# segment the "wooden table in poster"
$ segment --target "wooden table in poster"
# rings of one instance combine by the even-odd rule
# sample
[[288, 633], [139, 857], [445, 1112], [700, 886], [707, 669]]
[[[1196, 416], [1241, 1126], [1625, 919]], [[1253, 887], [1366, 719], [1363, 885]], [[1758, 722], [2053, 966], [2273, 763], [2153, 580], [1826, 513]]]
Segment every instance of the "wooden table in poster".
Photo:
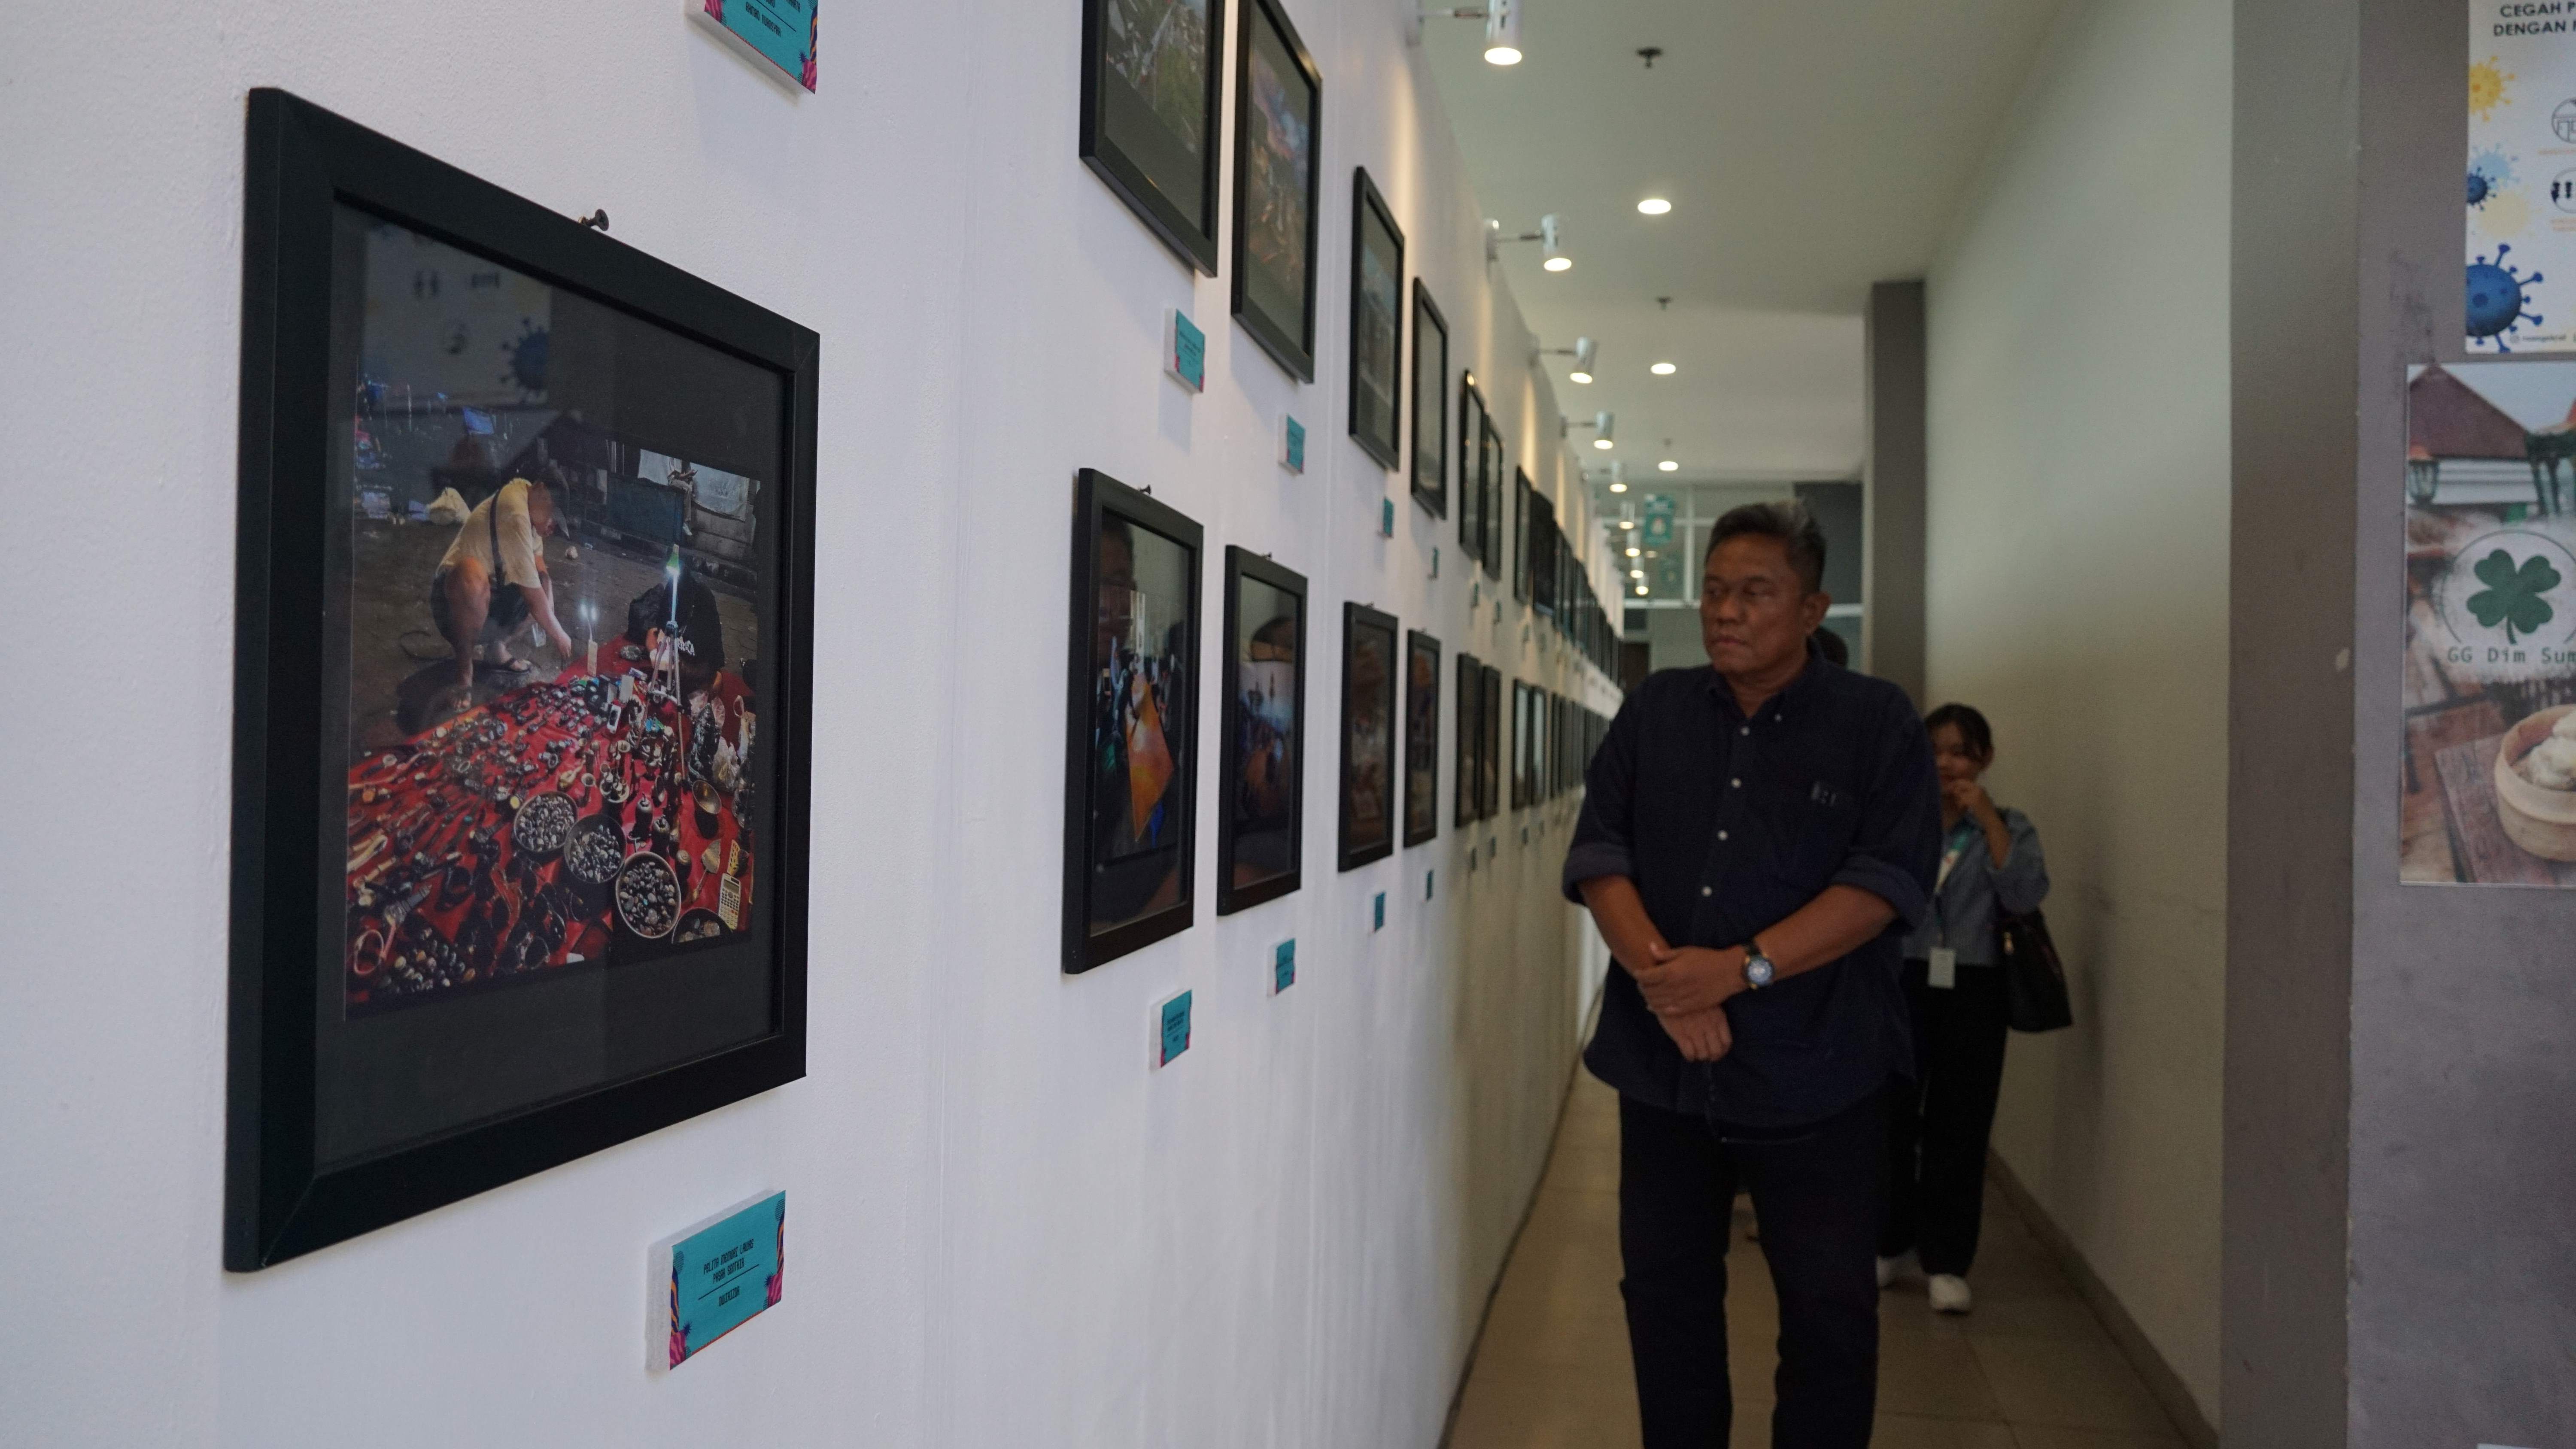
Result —
[[2435, 757], [2459, 874], [2464, 883], [2576, 886], [2576, 863], [2553, 862], [2531, 854], [2507, 836], [2499, 819], [2492, 767], [2505, 735], [2497, 734], [2443, 748]]

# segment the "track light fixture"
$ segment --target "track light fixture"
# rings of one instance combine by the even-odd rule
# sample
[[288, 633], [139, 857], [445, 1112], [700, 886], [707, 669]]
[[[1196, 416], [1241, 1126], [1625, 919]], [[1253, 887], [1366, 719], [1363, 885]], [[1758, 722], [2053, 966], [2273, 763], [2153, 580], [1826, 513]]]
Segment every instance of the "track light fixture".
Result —
[[1524, 59], [1521, 44], [1521, 0], [1488, 0], [1484, 5], [1425, 8], [1418, 11], [1412, 33], [1413, 42], [1419, 44], [1421, 21], [1436, 19], [1482, 19], [1486, 26], [1484, 57], [1488, 63], [1498, 66], [1514, 66]]
[[[1563, 430], [1568, 431], [1576, 427], [1591, 427], [1597, 432], [1593, 444], [1595, 449], [1607, 451], [1614, 446], [1615, 418], [1612, 412], [1605, 410], [1596, 414], [1594, 419], [1586, 422], [1569, 419], [1563, 420]], [[1614, 481], [1613, 491], [1624, 491], [1622, 482]], [[1614, 480], [1619, 476], [1614, 473]]]
[[1591, 384], [1594, 380], [1594, 371], [1597, 358], [1597, 342], [1589, 337], [1579, 337], [1572, 348], [1534, 349], [1533, 356], [1567, 356], [1574, 359], [1569, 372], [1569, 380], [1577, 384]]
[[1537, 231], [1506, 235], [1499, 220], [1488, 217], [1485, 223], [1485, 242], [1486, 258], [1489, 264], [1499, 260], [1499, 246], [1505, 242], [1541, 242], [1544, 269], [1551, 272], [1564, 272], [1574, 265], [1562, 249], [1559, 215], [1551, 213], [1541, 217]]

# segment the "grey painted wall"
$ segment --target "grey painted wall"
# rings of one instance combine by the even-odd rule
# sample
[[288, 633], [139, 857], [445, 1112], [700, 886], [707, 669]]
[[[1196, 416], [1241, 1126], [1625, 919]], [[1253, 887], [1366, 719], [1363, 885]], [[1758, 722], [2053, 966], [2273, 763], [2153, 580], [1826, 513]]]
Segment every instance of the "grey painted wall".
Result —
[[[2230, 1449], [2342, 1449], [2346, 1444], [2345, 1248], [2354, 760], [2344, 747], [2355, 724], [2349, 666], [2355, 619], [2337, 606], [2354, 588], [2355, 258], [2358, 0], [2238, 0], [2236, 34], [2232, 273], [2231, 569], [2226, 1061], [2221, 1350], [2221, 1436]], [[2379, 693], [2394, 703], [2398, 619], [2393, 602], [2366, 637], [2386, 650]], [[2394, 799], [2379, 823], [2394, 841]], [[2442, 210], [2456, 222], [2461, 204], [2453, 193]]]
[[[2464, 90], [2470, 49], [2463, 4], [2370, 0], [2360, 6], [2359, 127], [2357, 456], [2345, 497], [2359, 501], [2354, 555], [2353, 796], [2348, 1357], [2352, 1449], [2488, 1444], [2576, 1445], [2576, 1050], [2575, 897], [2550, 890], [2398, 885], [2404, 412], [2405, 364], [2463, 358], [2462, 179], [2467, 145]], [[2287, 676], [2315, 680], [2307, 658], [2265, 650]], [[2519, 102], [2547, 106], [2562, 98], [2523, 90]], [[2313, 47], [2316, 27], [2301, 25], [2294, 43]]]
[[1866, 321], [1868, 578], [1864, 668], [1905, 688], [1920, 708], [1925, 705], [1926, 641], [1924, 612], [1926, 485], [1924, 284], [1920, 279], [1877, 283], [1872, 287]]

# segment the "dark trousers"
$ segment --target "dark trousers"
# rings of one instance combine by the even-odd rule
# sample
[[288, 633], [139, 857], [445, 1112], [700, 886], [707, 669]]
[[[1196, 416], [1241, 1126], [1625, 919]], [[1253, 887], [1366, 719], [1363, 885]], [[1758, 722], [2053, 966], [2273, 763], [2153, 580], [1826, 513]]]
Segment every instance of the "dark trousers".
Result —
[[1739, 1183], [1750, 1191], [1779, 1305], [1780, 1339], [1772, 1442], [1776, 1449], [1865, 1449], [1871, 1437], [1877, 1372], [1878, 1300], [1872, 1257], [1883, 1208], [1886, 1098], [1877, 1095], [1785, 1141], [1733, 1140], [1706, 1120], [1621, 1098], [1620, 1230], [1625, 1300], [1645, 1449], [1727, 1449], [1732, 1421], [1725, 1306], [1733, 1202]]
[[1961, 965], [1953, 989], [1930, 988], [1927, 962], [1907, 962], [1903, 981], [1910, 1008], [1919, 1079], [1909, 1087], [1900, 1083], [1897, 1109], [1890, 1114], [1888, 1138], [1890, 1203], [1879, 1252], [1888, 1258], [1915, 1249], [1926, 1274], [1966, 1275], [1979, 1242], [1987, 1150], [2002, 1077], [2008, 1033], [2008, 1001], [2001, 967]]

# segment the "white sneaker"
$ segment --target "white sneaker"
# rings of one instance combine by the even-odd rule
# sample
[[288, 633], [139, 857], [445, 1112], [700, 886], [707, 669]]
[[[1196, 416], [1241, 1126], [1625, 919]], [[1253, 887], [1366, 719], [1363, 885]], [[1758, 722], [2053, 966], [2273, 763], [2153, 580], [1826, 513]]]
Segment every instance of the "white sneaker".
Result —
[[1902, 1262], [1902, 1256], [1894, 1257], [1881, 1256], [1876, 1259], [1876, 1281], [1879, 1288], [1884, 1290], [1892, 1286]]
[[1928, 1294], [1931, 1307], [1937, 1312], [1951, 1314], [1965, 1314], [1971, 1311], [1973, 1304], [1973, 1294], [1963, 1278], [1948, 1274], [1934, 1274], [1928, 1278]]

